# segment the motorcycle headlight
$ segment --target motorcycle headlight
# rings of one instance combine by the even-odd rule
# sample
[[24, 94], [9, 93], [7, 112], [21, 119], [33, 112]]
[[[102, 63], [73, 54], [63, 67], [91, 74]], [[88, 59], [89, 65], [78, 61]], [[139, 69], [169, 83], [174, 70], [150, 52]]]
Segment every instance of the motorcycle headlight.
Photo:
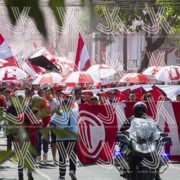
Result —
[[114, 157], [118, 157], [121, 156], [121, 151], [118, 145], [115, 145], [114, 153]]
[[157, 146], [153, 143], [149, 144], [149, 143], [138, 144], [137, 142], [133, 141], [132, 142], [132, 146], [135, 151], [143, 153], [150, 153], [154, 151], [155, 151], [156, 147]]

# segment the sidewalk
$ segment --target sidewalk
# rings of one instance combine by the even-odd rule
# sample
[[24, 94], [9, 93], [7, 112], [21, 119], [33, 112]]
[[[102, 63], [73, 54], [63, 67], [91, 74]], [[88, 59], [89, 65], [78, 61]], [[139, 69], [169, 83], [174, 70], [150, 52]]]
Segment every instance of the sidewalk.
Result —
[[0, 132], [0, 150], [6, 150], [6, 142], [7, 144], [6, 137], [4, 135], [3, 131], [1, 129]]

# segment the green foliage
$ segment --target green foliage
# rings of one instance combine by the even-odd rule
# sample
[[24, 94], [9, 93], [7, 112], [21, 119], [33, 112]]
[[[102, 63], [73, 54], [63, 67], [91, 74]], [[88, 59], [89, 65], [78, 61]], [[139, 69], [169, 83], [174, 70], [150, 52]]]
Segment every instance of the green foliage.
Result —
[[32, 109], [34, 113], [34, 114], [38, 120], [41, 120], [48, 115], [49, 115], [49, 111], [47, 107], [45, 108], [46, 107], [42, 108], [41, 106], [43, 105], [44, 107], [44, 103], [45, 103], [43, 99], [41, 98], [34, 98], [32, 101], [32, 102], [31, 106], [32, 104]]
[[4, 118], [3, 117], [4, 113], [1, 109], [0, 112], [0, 120], [1, 122]]
[[53, 110], [53, 113], [56, 113], [57, 115], [61, 115], [61, 113], [59, 109], [60, 108], [57, 108]]
[[171, 15], [172, 16], [176, 14], [180, 14], [180, 10], [179, 5], [180, 7], [180, 1], [178, 0], [171, 0], [167, 1], [163, 0], [156, 0], [156, 3], [162, 6], [162, 7], [166, 7], [168, 11], [167, 10], [167, 14]]
[[40, 132], [41, 132], [44, 138], [48, 140], [49, 134], [51, 130], [57, 137], [64, 138], [71, 138], [73, 137], [77, 139], [79, 138], [78, 135], [67, 130], [61, 129], [54, 126], [51, 126], [47, 127], [41, 128]]
[[[57, 8], [60, 7], [60, 8], [64, 8], [65, 11], [65, 4], [64, 0], [49, 0], [49, 6], [51, 9], [56, 19], [56, 21], [60, 28], [61, 27], [63, 26], [63, 22], [65, 14], [63, 14], [59, 15], [58, 10]], [[62, 11], [61, 13], [63, 13]]]
[[[149, 18], [148, 16], [142, 17], [143, 13], [143, 9], [144, 10], [146, 6], [153, 7], [155, 11], [156, 11], [158, 7], [166, 7], [165, 14], [164, 14], [166, 18], [170, 18], [176, 15], [179, 16], [180, 14], [180, 4], [179, 0], [173, 0], [169, 1], [163, 0], [152, 0], [136, 1], [132, 0], [120, 1], [110, 1], [106, 0], [102, 1], [104, 5], [96, 5], [93, 1], [89, 0], [79, 0], [79, 1], [83, 6], [87, 5], [86, 8], [88, 7], [87, 15], [89, 27], [91, 27], [94, 25], [91, 23], [97, 19], [97, 15], [103, 19], [104, 17], [102, 7], [105, 7], [110, 9], [111, 12], [114, 7], [120, 7], [121, 9], [119, 12], [119, 16], [127, 28], [130, 28], [134, 19], [139, 19], [144, 20], [148, 22]], [[24, 7], [31, 7], [29, 14], [30, 17], [35, 21], [36, 25], [37, 28], [42, 35], [46, 38], [47, 38], [47, 31], [45, 23], [44, 16], [39, 6], [39, 0], [4, 0], [6, 6], [8, 11], [9, 16], [13, 25], [15, 25], [17, 20], [14, 15], [13, 12], [12, 7], [18, 7], [20, 11], [21, 12], [22, 12]], [[61, 27], [63, 26], [63, 20], [64, 14], [59, 15], [57, 7], [63, 7], [65, 11], [65, 0], [49, 0], [48, 3], [49, 7], [52, 11], [56, 20], [57, 24]], [[179, 32], [179, 19], [178, 17], [176, 21], [174, 24], [173, 29], [175, 32]], [[116, 28], [115, 27], [116, 31], [120, 31], [120, 29]], [[83, 21], [86, 22], [85, 18]], [[103, 22], [105, 23], [104, 19]]]
[[23, 143], [24, 142], [28, 140], [28, 135], [24, 127], [23, 126], [19, 127], [21, 126], [17, 127], [17, 135], [19, 142]]
[[[180, 14], [180, 4], [179, 0], [175, 0], [169, 1], [168, 2], [164, 0], [149, 0], [139, 1], [128, 0], [124, 1], [113, 1], [116, 2], [112, 5], [109, 5], [107, 0], [103, 5], [97, 5], [96, 8], [96, 12], [100, 17], [105, 18], [103, 11], [103, 9], [104, 7], [108, 9], [111, 13], [113, 10], [113, 8], [119, 7], [121, 9], [118, 14], [118, 15], [127, 28], [131, 28], [130, 27], [135, 19], [139, 20], [143, 20], [146, 24], [150, 24], [150, 18], [149, 14], [144, 14], [144, 10], [148, 7], [153, 8], [154, 12], [156, 13], [158, 10], [158, 8], [163, 7], [165, 11], [164, 12], [163, 16], [169, 21], [174, 15], [179, 16]], [[176, 30], [178, 27], [175, 26], [175, 24], [179, 24], [180, 23], [177, 18], [175, 22], [173, 24]]]
[[66, 130], [60, 129], [56, 127], [54, 127], [51, 129], [54, 134], [59, 137], [63, 138], [67, 137], [65, 138], [72, 137], [78, 138], [78, 135]]
[[14, 152], [12, 151], [0, 151], [0, 164], [1, 164], [8, 160], [8, 158], [9, 158], [14, 155]]
[[163, 47], [167, 47], [171, 46], [172, 47], [176, 47], [180, 46], [180, 32], [179, 34], [173, 35], [168, 36], [165, 41], [163, 45]]
[[41, 110], [37, 112], [39, 113], [36, 114], [36, 118], [39, 120], [44, 119], [42, 118], [48, 117], [46, 116], [50, 114], [44, 109]]
[[49, 138], [49, 131], [50, 129], [46, 127], [47, 128], [41, 128], [40, 131], [42, 134], [44, 139], [48, 140]]
[[[12, 160], [16, 163], [20, 162], [21, 164], [22, 162], [25, 163], [21, 165], [23, 165], [23, 169], [26, 168], [24, 169], [29, 169], [33, 171], [34, 169], [34, 164], [28, 160], [28, 159], [24, 157], [24, 159], [19, 159], [18, 154], [20, 154], [23, 152], [16, 150], [12, 156]], [[36, 154], [36, 150], [35, 149], [31, 144], [27, 150], [31, 155], [32, 157], [34, 156], [35, 158]], [[20, 147], [24, 144], [19, 143], [20, 148], [22, 148]]]
[[15, 17], [13, 13], [13, 7], [17, 7], [22, 14], [24, 7], [30, 7], [29, 15], [34, 21], [38, 30], [44, 37], [45, 38], [47, 38], [47, 31], [45, 23], [44, 16], [39, 6], [39, 0], [4, 0], [5, 4], [7, 8], [10, 19], [13, 25], [15, 25], [19, 19], [21, 17]]

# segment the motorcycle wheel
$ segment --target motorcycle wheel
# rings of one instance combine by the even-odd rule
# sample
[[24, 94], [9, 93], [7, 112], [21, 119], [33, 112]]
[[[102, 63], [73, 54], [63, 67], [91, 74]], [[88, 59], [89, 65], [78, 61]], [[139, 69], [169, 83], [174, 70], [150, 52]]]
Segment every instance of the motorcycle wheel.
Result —
[[129, 180], [154, 180], [155, 178], [155, 174], [151, 173], [146, 172], [148, 173], [142, 173], [135, 171], [137, 172], [133, 172], [132, 174], [126, 174], [126, 179]]
[[154, 180], [155, 178], [155, 174], [153, 173], [147, 172], [149, 171], [145, 172], [142, 171], [142, 172], [137, 173], [136, 176], [136, 180]]

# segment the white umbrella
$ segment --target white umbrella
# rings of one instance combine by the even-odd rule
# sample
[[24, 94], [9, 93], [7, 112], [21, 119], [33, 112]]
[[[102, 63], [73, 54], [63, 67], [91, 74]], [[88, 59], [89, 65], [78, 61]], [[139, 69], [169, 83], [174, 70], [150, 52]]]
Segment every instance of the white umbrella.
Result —
[[167, 82], [165, 83], [171, 82], [180, 81], [180, 67], [178, 66], [166, 66], [164, 67], [157, 73], [155, 75], [156, 80], [158, 81]]
[[9, 81], [20, 81], [26, 79], [28, 76], [28, 74], [26, 73], [21, 69], [17, 67], [13, 66], [6, 66], [8, 67], [4, 67], [0, 69], [0, 81], [8, 82]]
[[142, 74], [144, 74], [148, 76], [156, 76], [154, 75], [164, 67], [162, 66], [152, 66], [148, 67], [145, 71], [144, 70]]
[[82, 85], [93, 84], [94, 82], [94, 81], [90, 74], [86, 72], [82, 71], [76, 71], [78, 72], [73, 72], [62, 82], [65, 82], [67, 86], [74, 86], [80, 84], [78, 85]]
[[149, 83], [150, 81], [150, 80], [146, 75], [138, 73], [128, 73], [126, 74], [121, 78], [119, 82], [122, 83]]
[[110, 80], [106, 78], [100, 79], [94, 79], [93, 75], [92, 77], [94, 81], [94, 86], [104, 86], [109, 84], [112, 82]]
[[95, 64], [97, 65], [93, 65], [85, 72], [87, 72], [97, 79], [100, 79], [107, 78], [114, 75], [116, 72], [113, 68], [107, 65], [103, 64]]
[[58, 73], [50, 72], [52, 73], [48, 73], [41, 75], [31, 83], [34, 84], [41, 84], [39, 85], [48, 84], [52, 85], [55, 84], [61, 84], [61, 80], [63, 79], [62, 76]]

